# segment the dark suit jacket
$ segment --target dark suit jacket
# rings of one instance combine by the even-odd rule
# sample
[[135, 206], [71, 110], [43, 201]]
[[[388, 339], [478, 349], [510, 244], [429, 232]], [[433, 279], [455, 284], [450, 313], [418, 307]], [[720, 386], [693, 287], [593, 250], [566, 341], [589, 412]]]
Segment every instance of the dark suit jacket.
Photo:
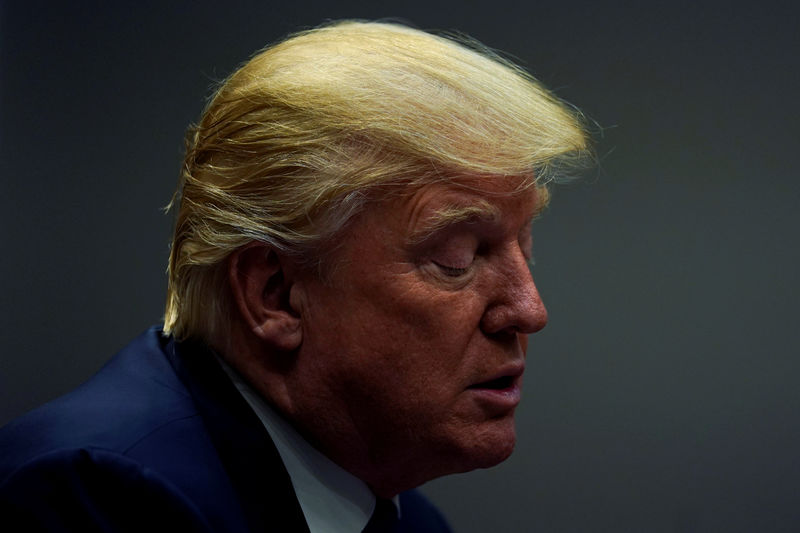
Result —
[[[198, 343], [176, 343], [153, 327], [116, 355], [96, 376], [74, 391], [14, 421], [0, 430], [0, 511], [5, 525], [18, 523], [24, 531], [144, 531], [171, 527], [173, 531], [264, 532], [303, 532], [308, 530], [288, 475], [266, 430], [206, 347]], [[440, 514], [416, 490], [401, 494], [402, 532], [449, 532]]]

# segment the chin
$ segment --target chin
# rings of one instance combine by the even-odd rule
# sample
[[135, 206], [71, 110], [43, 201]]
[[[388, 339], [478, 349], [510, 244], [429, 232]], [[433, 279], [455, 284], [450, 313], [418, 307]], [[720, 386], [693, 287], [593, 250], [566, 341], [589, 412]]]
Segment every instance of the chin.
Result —
[[498, 425], [497, 421], [493, 424], [476, 431], [474, 427], [468, 432], [461, 432], [457, 435], [450, 433], [447, 438], [441, 438], [432, 446], [410, 452], [408, 448], [403, 448], [405, 462], [393, 463], [404, 465], [400, 470], [392, 469], [386, 477], [392, 482], [380, 484], [372, 483], [373, 488], [387, 485], [392, 490], [385, 490], [385, 494], [395, 494], [401, 491], [416, 487], [433, 479], [448, 475], [493, 467], [507, 459], [513, 451], [516, 443], [516, 435], [513, 418]]
[[461, 464], [456, 472], [466, 472], [477, 469], [489, 468], [495, 466], [509, 458], [515, 448], [516, 440], [516, 433], [513, 418], [503, 422], [500, 426], [494, 425], [479, 432], [471, 437], [468, 442], [464, 442], [459, 448], [459, 452], [451, 455], [453, 457], [459, 456]]
[[516, 442], [516, 438], [512, 438], [497, 443], [490, 449], [484, 451], [480, 458], [480, 465], [476, 468], [489, 468], [497, 465], [509, 458], [514, 450]]

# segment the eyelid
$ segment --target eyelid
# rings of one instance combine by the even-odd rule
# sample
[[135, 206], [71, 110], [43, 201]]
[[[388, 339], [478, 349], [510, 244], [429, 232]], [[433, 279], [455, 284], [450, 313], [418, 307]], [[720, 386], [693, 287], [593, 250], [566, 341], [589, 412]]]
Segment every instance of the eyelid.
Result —
[[461, 277], [468, 273], [472, 265], [465, 267], [461, 268], [457, 267], [453, 267], [442, 264], [434, 260], [432, 263], [445, 275], [449, 277], [456, 278]]

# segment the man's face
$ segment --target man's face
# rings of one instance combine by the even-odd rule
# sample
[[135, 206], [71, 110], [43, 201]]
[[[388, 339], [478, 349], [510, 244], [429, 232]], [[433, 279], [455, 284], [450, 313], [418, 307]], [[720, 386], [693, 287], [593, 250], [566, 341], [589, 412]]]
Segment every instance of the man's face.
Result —
[[547, 315], [528, 268], [531, 252], [530, 225], [540, 206], [536, 190], [513, 193], [519, 179], [501, 178], [467, 181], [469, 188], [440, 183], [419, 189], [412, 195], [375, 204], [354, 220], [334, 257], [329, 275], [323, 282], [309, 274], [298, 286], [301, 292], [293, 295], [301, 310], [303, 338], [296, 362], [296, 378], [289, 386], [293, 416], [310, 439], [334, 460], [378, 486], [371, 469], [396, 483], [412, 486], [441, 475], [495, 465], [510, 455], [515, 442], [514, 411], [519, 401], [528, 334], [545, 327]]

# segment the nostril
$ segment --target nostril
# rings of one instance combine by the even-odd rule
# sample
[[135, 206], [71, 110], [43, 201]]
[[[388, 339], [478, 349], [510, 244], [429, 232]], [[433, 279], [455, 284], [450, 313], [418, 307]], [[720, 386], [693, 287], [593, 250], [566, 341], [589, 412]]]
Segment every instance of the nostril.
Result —
[[492, 332], [486, 332], [487, 337], [493, 340], [504, 344], [509, 343], [516, 342], [519, 334], [519, 332], [516, 328], [512, 327]]

